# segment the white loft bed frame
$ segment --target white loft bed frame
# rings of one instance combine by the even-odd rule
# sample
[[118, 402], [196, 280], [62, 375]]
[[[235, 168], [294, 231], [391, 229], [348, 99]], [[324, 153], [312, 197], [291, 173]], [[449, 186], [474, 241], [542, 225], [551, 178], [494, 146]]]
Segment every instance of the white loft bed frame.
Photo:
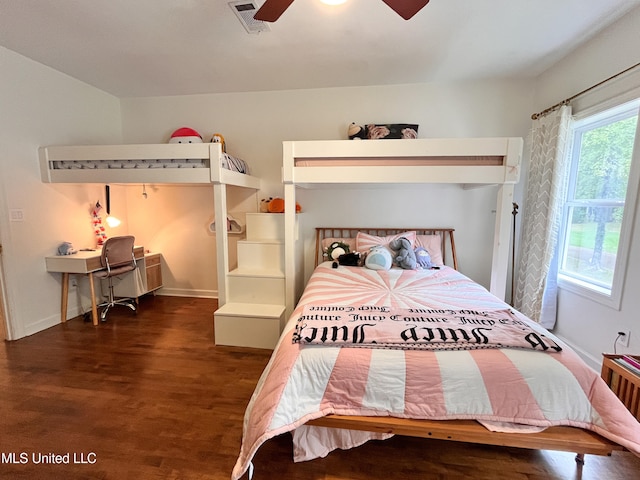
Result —
[[[220, 143], [197, 143], [195, 144], [145, 144], [81, 146], [56, 146], [40, 147], [39, 154], [42, 181], [46, 183], [155, 184], [212, 184], [214, 191], [214, 210], [216, 219], [224, 219], [227, 215], [227, 185], [258, 190], [262, 184], [259, 178], [227, 169], [222, 167], [222, 148]], [[218, 293], [220, 305], [225, 304], [228, 288], [228, 275], [229, 269], [228, 248], [229, 244], [225, 221], [215, 221]], [[190, 160], [201, 160], [201, 166], [194, 168], [135, 168], [136, 163], [149, 160], [153, 161]], [[92, 162], [96, 168], [56, 169], [53, 162]], [[113, 161], [123, 164], [123, 168], [112, 168]]]
[[[470, 185], [499, 185], [495, 220], [490, 292], [504, 300], [506, 292], [510, 237], [510, 216], [513, 206], [513, 196], [514, 186], [519, 180], [523, 142], [522, 138], [449, 138], [444, 139], [304, 141], [293, 141], [283, 142], [283, 176], [285, 207], [285, 261], [286, 315], [291, 315], [297, 299], [296, 273], [300, 267], [295, 264], [294, 246], [295, 242], [295, 205], [296, 187], [312, 188], [324, 185], [408, 184], [446, 183]], [[361, 160], [364, 165], [336, 166], [303, 166], [297, 162], [331, 159], [356, 163]], [[366, 166], [366, 160], [410, 161], [421, 161], [427, 165], [390, 166]], [[501, 157], [502, 161], [497, 165], [483, 161], [488, 157]]]

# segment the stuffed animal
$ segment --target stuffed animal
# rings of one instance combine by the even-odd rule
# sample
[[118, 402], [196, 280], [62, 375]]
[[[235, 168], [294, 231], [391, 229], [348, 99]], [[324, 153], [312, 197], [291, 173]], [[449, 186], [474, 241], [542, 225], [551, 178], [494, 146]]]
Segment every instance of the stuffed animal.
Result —
[[365, 267], [374, 270], [389, 270], [393, 264], [390, 251], [386, 247], [379, 245], [372, 247], [368, 253], [365, 259]]
[[361, 257], [359, 252], [351, 252], [340, 255], [338, 258], [339, 265], [348, 266], [360, 266]]
[[222, 134], [218, 133], [214, 133], [211, 140], [211, 143], [221, 143], [222, 152], [226, 152], [226, 145], [225, 140]]
[[[267, 213], [284, 213], [285, 209], [285, 203], [283, 198], [278, 197], [272, 198], [270, 196], [267, 206]], [[295, 207], [297, 213], [301, 213], [301, 208], [300, 204], [296, 202]]]
[[273, 199], [273, 197], [267, 197], [269, 198], [264, 198], [260, 201], [260, 205], [259, 210], [262, 213], [268, 213], [269, 211], [269, 205], [270, 203]]
[[432, 263], [430, 255], [427, 250], [423, 247], [416, 247], [414, 251], [418, 268], [429, 269], [433, 268], [436, 265]]
[[187, 127], [183, 127], [178, 129], [173, 132], [168, 143], [203, 143], [202, 136], [195, 130], [191, 128]]
[[71, 255], [77, 253], [77, 249], [76, 251], [73, 246], [70, 242], [64, 242], [58, 247], [57, 254], [61, 256], [67, 255]]
[[355, 140], [366, 139], [366, 132], [365, 128], [361, 126], [354, 123], [353, 124], [352, 122], [348, 128], [348, 138], [352, 140]]
[[349, 245], [343, 242], [337, 241], [333, 241], [327, 248], [325, 255], [331, 260], [336, 260], [342, 255], [349, 253], [350, 249]]
[[405, 237], [400, 237], [393, 240], [389, 243], [389, 247], [395, 252], [394, 262], [403, 269], [416, 269], [417, 265], [416, 257], [410, 241]]

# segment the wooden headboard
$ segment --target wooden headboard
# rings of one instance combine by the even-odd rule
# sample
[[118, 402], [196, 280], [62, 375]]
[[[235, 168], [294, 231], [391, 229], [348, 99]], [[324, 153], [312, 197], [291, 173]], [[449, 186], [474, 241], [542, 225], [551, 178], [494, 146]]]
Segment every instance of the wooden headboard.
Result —
[[416, 235], [439, 235], [441, 238], [441, 247], [443, 259], [445, 263], [447, 258], [446, 254], [447, 238], [451, 253], [453, 266], [454, 269], [458, 269], [454, 237], [454, 228], [355, 228], [333, 227], [317, 227], [316, 230], [315, 264], [316, 266], [323, 261], [322, 241], [327, 238], [345, 239], [346, 238], [355, 238], [358, 232], [366, 233], [370, 235], [381, 236], [387, 236], [409, 231], [416, 231]]

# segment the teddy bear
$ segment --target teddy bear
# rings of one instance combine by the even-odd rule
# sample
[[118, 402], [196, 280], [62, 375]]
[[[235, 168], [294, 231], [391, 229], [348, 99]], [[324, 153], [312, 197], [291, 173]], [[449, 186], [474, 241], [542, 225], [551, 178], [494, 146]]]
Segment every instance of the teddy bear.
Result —
[[268, 213], [269, 211], [269, 205], [270, 203], [273, 199], [273, 197], [269, 197], [267, 198], [263, 198], [260, 202], [259, 211], [262, 213]]
[[435, 264], [432, 263], [430, 255], [427, 250], [423, 247], [416, 247], [414, 251], [418, 268], [427, 269], [434, 268]]
[[417, 265], [416, 255], [415, 254], [410, 241], [405, 237], [400, 237], [393, 240], [389, 243], [389, 248], [395, 252], [394, 262], [403, 269], [416, 269]]

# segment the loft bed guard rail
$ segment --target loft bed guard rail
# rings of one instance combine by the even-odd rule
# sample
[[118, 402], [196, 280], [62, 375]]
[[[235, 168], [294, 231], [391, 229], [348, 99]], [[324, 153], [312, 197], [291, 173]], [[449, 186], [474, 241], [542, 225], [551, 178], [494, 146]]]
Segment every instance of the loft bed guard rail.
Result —
[[220, 143], [202, 143], [200, 144], [146, 144], [112, 145], [50, 146], [39, 148], [39, 156], [42, 181], [46, 183], [113, 183], [202, 184], [223, 184], [260, 189], [260, 180], [250, 175], [230, 169], [228, 155], [222, 151]]

